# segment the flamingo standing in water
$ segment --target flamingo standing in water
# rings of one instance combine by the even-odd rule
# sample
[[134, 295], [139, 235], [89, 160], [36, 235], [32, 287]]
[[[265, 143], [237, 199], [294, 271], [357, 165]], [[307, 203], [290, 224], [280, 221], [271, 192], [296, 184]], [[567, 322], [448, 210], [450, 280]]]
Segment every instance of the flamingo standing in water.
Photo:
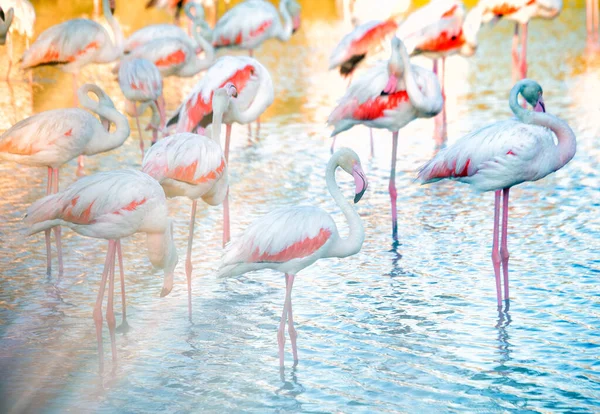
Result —
[[[478, 4], [473, 8], [472, 12], [477, 13], [481, 16], [480, 18], [483, 23], [496, 22], [501, 18], [515, 21], [515, 28], [512, 48], [513, 78], [515, 81], [527, 77], [527, 60], [526, 56], [527, 42], [528, 22], [533, 18], [553, 19], [559, 15], [562, 9], [562, 0], [480, 0]], [[521, 52], [518, 51], [519, 41], [519, 24], [521, 27]]]
[[438, 74], [438, 59], [441, 58], [442, 64], [440, 76], [440, 81], [444, 103], [442, 111], [435, 119], [434, 138], [437, 147], [443, 146], [447, 139], [445, 93], [445, 58], [450, 55], [458, 53], [464, 56], [472, 56], [477, 48], [477, 37], [481, 24], [481, 14], [471, 12], [465, 16], [465, 10], [462, 1], [452, 0], [435, 0], [408, 16], [396, 33], [405, 44], [410, 56], [421, 54], [433, 59], [433, 72]]
[[[21, 164], [48, 168], [47, 195], [58, 192], [60, 166], [81, 155], [92, 155], [111, 150], [120, 146], [129, 135], [130, 131], [127, 119], [115, 109], [112, 101], [100, 88], [92, 84], [83, 84], [78, 92], [81, 105], [99, 115], [100, 122], [88, 111], [78, 108], [57, 109], [38, 113], [17, 123], [0, 136], [0, 159], [15, 162]], [[54, 231], [56, 240], [59, 269], [59, 276], [63, 271], [60, 227], [56, 227]], [[46, 230], [47, 274], [51, 274], [51, 261], [50, 230]], [[112, 121], [117, 128], [114, 133], [107, 132]], [[97, 96], [98, 102], [88, 98], [89, 91]]]
[[6, 41], [8, 49], [8, 70], [6, 76], [7, 83], [9, 80], [13, 62], [13, 52], [12, 35], [15, 31], [24, 36], [26, 40], [26, 48], [28, 48], [30, 39], [33, 37], [36, 14], [33, 6], [29, 0], [2, 0], [0, 10], [4, 10], [4, 12], [8, 14], [11, 8], [12, 23], [9, 29], [6, 37]]
[[[396, 31], [398, 24], [392, 19], [382, 21], [377, 20], [368, 22], [355, 27], [353, 31], [344, 36], [332, 53], [329, 59], [329, 70], [339, 67], [341, 76], [349, 78], [349, 85], [351, 82], [352, 76], [357, 66], [365, 59], [367, 54], [370, 53], [386, 39], [391, 34]], [[372, 130], [370, 128], [371, 157], [374, 153], [374, 148]], [[334, 136], [331, 147], [331, 153], [334, 151], [336, 137]]]
[[329, 116], [328, 124], [335, 126], [332, 137], [359, 124], [374, 128], [387, 129], [393, 133], [393, 143], [389, 191], [391, 202], [393, 239], [397, 240], [397, 221], [395, 173], [399, 129], [403, 127], [416, 118], [429, 118], [438, 114], [442, 109], [443, 101], [437, 77], [430, 71], [411, 64], [406, 49], [400, 40], [395, 37], [391, 40], [392, 54], [389, 62], [382, 61], [365, 72], [351, 84], [345, 95]]
[[152, 109], [153, 115], [151, 123], [153, 134], [152, 144], [156, 143], [157, 139], [157, 129], [163, 129], [165, 121], [165, 104], [163, 94], [163, 81], [160, 73], [156, 66], [150, 61], [143, 59], [131, 59], [123, 62], [120, 66], [118, 79], [120, 88], [127, 100], [127, 105], [128, 113], [135, 117], [139, 135], [142, 159], [144, 155], [144, 145], [142, 133], [139, 120], [139, 114], [140, 116], [149, 105]]
[[102, 305], [107, 278], [109, 283], [106, 317], [111, 339], [113, 368], [116, 364], [115, 321], [113, 306], [115, 262], [116, 251], [121, 265], [121, 281], [123, 308], [125, 310], [125, 302], [120, 239], [139, 232], [147, 233], [148, 256], [153, 265], [164, 269], [165, 278], [162, 294], [170, 292], [173, 285], [173, 274], [178, 258], [172, 235], [172, 225], [168, 217], [166, 198], [163, 190], [156, 180], [144, 173], [132, 170], [118, 170], [99, 173], [81, 178], [62, 192], [44, 197], [30, 206], [24, 221], [30, 227], [28, 235], [48, 230], [57, 226], [68, 226], [81, 235], [109, 240], [108, 250], [98, 296], [93, 313], [97, 336], [100, 371], [103, 372], [102, 315]]
[[91, 63], [110, 63], [119, 58], [123, 52], [123, 36], [120, 26], [113, 16], [111, 11], [114, 7], [115, 0], [103, 0], [103, 13], [113, 32], [114, 42], [110, 37], [106, 29], [97, 22], [87, 19], [72, 19], [46, 29], [24, 53], [22, 61], [22, 68], [29, 69], [41, 66], [59, 66], [62, 70], [73, 74], [73, 84], [74, 106], [77, 102], [77, 77], [81, 68]]
[[191, 284], [192, 267], [191, 256], [197, 201], [200, 197], [208, 204], [214, 206], [221, 204], [227, 195], [228, 185], [227, 167], [220, 140], [220, 134], [223, 115], [229, 104], [231, 96], [237, 96], [237, 92], [233, 84], [228, 84], [223, 88], [217, 89], [212, 97], [213, 121], [210, 132], [205, 131], [205, 136], [188, 133], [181, 133], [165, 138], [151, 148], [146, 155], [143, 162], [142, 171], [157, 179], [162, 185], [167, 197], [185, 196], [192, 200], [192, 205], [186, 261], [186, 273], [188, 288], [188, 308], [190, 321], [192, 317]]
[[361, 166], [360, 159], [354, 151], [343, 148], [334, 153], [327, 165], [326, 174], [327, 189], [346, 217], [350, 228], [348, 237], [344, 239], [340, 237], [334, 220], [327, 212], [315, 206], [298, 206], [279, 208], [256, 220], [246, 229], [241, 237], [233, 241], [226, 247], [219, 271], [219, 277], [240, 275], [247, 272], [268, 268], [285, 273], [286, 289], [285, 301], [278, 331], [279, 359], [281, 367], [284, 362], [285, 322], [289, 317], [288, 332], [291, 340], [294, 362], [298, 361], [296, 341], [297, 336], [293, 320], [291, 293], [296, 274], [319, 259], [331, 257], [346, 257], [359, 253], [365, 237], [364, 228], [360, 217], [352, 206], [344, 197], [335, 180], [335, 170], [340, 167], [354, 178], [355, 186], [354, 204], [359, 201], [367, 188], [367, 180]]
[[[453, 145], [442, 150], [430, 161], [421, 168], [418, 177], [424, 184], [447, 178], [471, 184], [477, 191], [495, 191], [495, 201], [492, 258], [496, 281], [497, 299], [498, 309], [502, 308], [502, 298], [500, 274], [500, 264], [502, 264], [504, 284], [504, 297], [508, 307], [509, 293], [508, 263], [509, 255], [507, 244], [509, 191], [511, 187], [527, 181], [536, 181], [560, 169], [572, 159], [576, 151], [576, 137], [567, 123], [553, 115], [546, 113], [540, 85], [534, 81], [526, 79], [515, 84], [510, 92], [509, 104], [512, 111], [518, 118], [494, 123], [464, 136]], [[534, 112], [522, 108], [517, 101], [519, 93], [534, 108]], [[500, 204], [502, 192], [502, 221], [501, 244], [498, 250]]]
[[[271, 104], [274, 98], [273, 84], [269, 73], [259, 62], [252, 58], [243, 56], [223, 56], [216, 61], [197, 84], [181, 106], [175, 116], [168, 121], [167, 126], [177, 123], [177, 132], [192, 132], [199, 126], [207, 126], [212, 118], [212, 100], [214, 91], [230, 83], [236, 88], [237, 97], [228, 107], [223, 115], [223, 119], [226, 126], [226, 139], [224, 151], [226, 163], [230, 163], [228, 160], [232, 122], [249, 123], [257, 119]], [[223, 202], [224, 210], [224, 225], [223, 246], [227, 243], [230, 237], [229, 208], [228, 196]]]

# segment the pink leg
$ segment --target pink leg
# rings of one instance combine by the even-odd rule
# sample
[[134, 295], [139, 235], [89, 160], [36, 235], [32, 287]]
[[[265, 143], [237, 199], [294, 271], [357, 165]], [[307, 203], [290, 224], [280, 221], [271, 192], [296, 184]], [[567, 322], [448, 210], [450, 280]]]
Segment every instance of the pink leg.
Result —
[[112, 246], [108, 247], [111, 249], [111, 254], [109, 266], [109, 285], [107, 305], [106, 318], [110, 336], [111, 346], [111, 350], [113, 365], [113, 371], [115, 370], [117, 362], [116, 345], [115, 331], [116, 321], [114, 314], [114, 287], [115, 265], [115, 254], [117, 241], [112, 241]]
[[260, 130], [260, 126], [261, 126], [260, 122], [260, 118], [261, 117], [257, 118], [256, 137], [258, 140]]
[[494, 226], [493, 233], [492, 260], [493, 264], [496, 282], [497, 297], [497, 301], [498, 309], [501, 309], [502, 305], [502, 298], [500, 276], [500, 256], [498, 248], [499, 223], [500, 205], [500, 199], [501, 191], [499, 190], [495, 192]]
[[120, 273], [121, 295], [122, 303], [122, 324], [116, 329], [121, 332], [126, 332], [130, 329], [126, 319], [126, 297], [124, 275], [124, 271], [122, 253], [121, 244], [119, 239], [116, 243], [116, 248], [119, 267]]
[[527, 43], [528, 23], [522, 25], [521, 42], [520, 66], [520, 73], [521, 79], [527, 78]]
[[374, 158], [374, 144], [373, 133], [372, 128], [369, 128], [370, 134], [370, 149], [371, 149], [370, 153], [370, 157], [373, 158]]
[[13, 52], [12, 35], [11, 33], [7, 33], [7, 40], [8, 58], [9, 62], [8, 63], [8, 70], [6, 76], [6, 82], [10, 83], [10, 76], [13, 60]]
[[[438, 144], [441, 140], [441, 131], [442, 127], [441, 125], [442, 117], [441, 113], [434, 117], [434, 141], [437, 147], [440, 144]], [[434, 58], [433, 63], [433, 71], [436, 75], [437, 77], [439, 73], [438, 66], [438, 60]]]
[[593, 35], [593, 24], [594, 26], [593, 17], [593, 4], [592, 2], [597, 0], [586, 0], [586, 26], [588, 39], [592, 37]]
[[512, 74], [513, 82], [518, 81], [520, 76], [520, 70], [519, 65], [520, 57], [518, 49], [519, 41], [519, 23], [515, 23], [515, 28], [513, 36], [512, 49]]
[[445, 57], [442, 57], [441, 60], [441, 84], [443, 101], [442, 118], [441, 143], [438, 143], [438, 147], [443, 146], [447, 140], [447, 130], [446, 107], [445, 83]]
[[279, 353], [280, 367], [283, 367], [284, 363], [284, 355], [285, 333], [285, 325], [287, 318], [289, 293], [291, 293], [291, 290], [288, 290], [288, 276], [286, 273], [286, 292], [282, 314], [280, 321], [278, 332], [278, 339]]
[[99, 372], [102, 373], [104, 366], [103, 352], [102, 335], [102, 324], [103, 320], [102, 315], [102, 305], [106, 283], [110, 266], [112, 246], [113, 241], [109, 241], [108, 251], [103, 272], [99, 291], [93, 313], [93, 317], [96, 329], [98, 347], [99, 365]]
[[249, 123], [247, 124], [248, 132], [248, 142], [251, 143], [252, 141], [252, 132], [251, 123]]
[[[229, 206], [229, 188], [227, 194], [224, 200], [223, 205], [224, 216], [223, 225], [223, 247], [229, 242], [230, 238], [230, 229]], [[226, 134], [225, 155], [226, 161], [228, 164], [229, 145], [230, 141], [231, 129], [231, 124], [226, 124]]]
[[138, 103], [134, 101], [135, 117], [138, 130], [140, 145], [140, 147], [142, 155], [142, 160], [144, 156], [144, 144], [142, 132], [139, 120], [138, 111]]
[[599, 16], [600, 12], [599, 8], [599, 4], [598, 0], [592, 0], [593, 23], [593, 38], [596, 42], [598, 40], [598, 36]]
[[397, 193], [395, 183], [396, 157], [397, 159], [398, 133], [397, 131], [393, 133], [393, 141], [392, 156], [390, 177], [389, 186], [389, 191], [391, 202], [392, 221], [392, 225], [393, 239], [397, 240], [398, 236], [397, 225], [397, 210], [396, 205]]
[[[47, 255], [47, 276], [51, 276], [51, 259], [52, 255], [51, 250], [51, 230], [45, 230], [45, 240]], [[50, 195], [52, 192], [53, 184], [52, 186], [53, 169], [50, 167], [48, 167], [47, 190], [45, 195]]]
[[502, 264], [503, 271], [504, 285], [504, 298], [507, 302], [509, 299], [509, 268], [508, 270], [509, 253], [507, 245], [508, 215], [509, 193], [510, 188], [505, 188], [503, 191], [502, 221], [501, 241], [500, 252], [500, 256]]
[[297, 333], [294, 326], [293, 317], [292, 304], [291, 293], [293, 286], [295, 275], [291, 274], [286, 274], [286, 296], [288, 296], [288, 331], [292, 347], [294, 365], [296, 365], [298, 361], [297, 344], [296, 340], [297, 338]]
[[73, 73], [72, 79], [73, 95], [73, 107], [78, 107], [79, 101], [77, 96], [78, 84], [78, 75], [77, 73]]
[[[61, 226], [57, 226], [53, 228], [55, 239], [56, 246], [57, 250], [58, 266], [58, 275], [60, 278], [63, 274], [64, 267], [63, 269], [62, 249], [61, 234]], [[59, 172], [58, 168], [53, 168], [53, 193], [58, 193], [59, 179]]]
[[189, 231], [188, 244], [186, 260], [186, 265], [185, 265], [187, 281], [188, 289], [188, 311], [190, 322], [192, 319], [192, 307], [191, 284], [191, 279], [193, 267], [192, 266], [191, 257], [193, 240], [193, 236], [195, 223], [195, 219], [197, 204], [197, 200], [193, 200], [192, 204], [191, 219], [190, 217]]

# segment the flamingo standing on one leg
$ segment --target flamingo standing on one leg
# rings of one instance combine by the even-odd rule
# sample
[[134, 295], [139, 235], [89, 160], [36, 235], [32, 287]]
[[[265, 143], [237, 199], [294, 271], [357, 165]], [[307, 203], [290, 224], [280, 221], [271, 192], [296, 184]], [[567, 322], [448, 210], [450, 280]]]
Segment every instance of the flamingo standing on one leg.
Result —
[[12, 9], [12, 22], [6, 39], [8, 51], [8, 70], [6, 76], [6, 81], [9, 82], [13, 61], [13, 48], [12, 35], [15, 31], [26, 37], [26, 48], [28, 48], [30, 39], [33, 37], [36, 14], [33, 6], [29, 0], [2, 0], [0, 10], [4, 9], [7, 14], [9, 10]]
[[[248, 57], [225, 56], [218, 59], [197, 84], [181, 106], [175, 116], [168, 121], [167, 126], [177, 123], [177, 132], [192, 132], [199, 126], [207, 126], [212, 118], [212, 98], [215, 90], [224, 87], [227, 83], [231, 83], [235, 86], [238, 96], [228, 107], [223, 116], [226, 126], [225, 159], [228, 164], [229, 150], [232, 122], [249, 123], [255, 120], [270, 106], [274, 99], [273, 85], [269, 72], [255, 59]], [[230, 240], [229, 207], [228, 197], [226, 197], [223, 204], [224, 208], [224, 223], [223, 246]]]
[[382, 61], [365, 72], [351, 84], [348, 90], [338, 105], [329, 116], [328, 124], [335, 126], [332, 137], [360, 123], [372, 128], [388, 129], [393, 132], [393, 144], [389, 190], [391, 202], [393, 239], [397, 241], [397, 221], [395, 173], [399, 129], [403, 127], [416, 118], [428, 118], [437, 115], [442, 109], [443, 101], [437, 77], [430, 71], [411, 64], [405, 47], [399, 39], [395, 37], [391, 40], [392, 54], [389, 62]]
[[[512, 56], [513, 66], [513, 80], [515, 81], [527, 77], [527, 60], [526, 56], [528, 23], [532, 18], [554, 19], [559, 15], [562, 9], [562, 0], [480, 0], [472, 11], [480, 14], [482, 23], [495, 22], [502, 18], [515, 21], [515, 30], [513, 38]], [[519, 24], [521, 27], [521, 52], [518, 51], [519, 39]]]
[[73, 85], [74, 105], [77, 105], [77, 77], [81, 68], [91, 63], [109, 63], [119, 58], [123, 52], [123, 36], [120, 26], [113, 16], [108, 3], [110, 2], [113, 9], [115, 0], [103, 0], [103, 13], [113, 32], [114, 42], [110, 37], [106, 29], [97, 22], [87, 19], [72, 19], [46, 29], [24, 53], [22, 61], [22, 68], [27, 69], [43, 66], [59, 66], [62, 70], [73, 74]]
[[107, 278], [109, 279], [109, 285], [106, 317], [111, 339], [113, 370], [116, 364], [115, 323], [113, 308], [115, 262], [115, 252], [120, 250], [120, 239], [139, 232], [147, 233], [148, 256], [153, 264], [164, 269], [165, 275], [163, 294], [171, 291], [173, 284], [173, 274], [177, 261], [177, 253], [173, 241], [171, 224], [169, 220], [165, 193], [156, 180], [144, 173], [132, 170], [120, 170], [100, 173], [81, 178], [61, 193], [49, 195], [36, 202], [28, 209], [24, 222], [30, 227], [28, 235], [60, 226], [68, 226], [81, 235], [109, 240], [109, 245], [99, 292], [93, 314], [96, 329], [100, 367], [103, 372], [102, 321], [102, 305]]
[[[451, 146], [442, 150], [430, 161], [421, 168], [418, 177], [424, 184], [447, 178], [471, 184], [477, 191], [495, 191], [495, 204], [492, 257], [496, 281], [498, 309], [502, 307], [502, 298], [500, 274], [500, 263], [502, 263], [504, 282], [504, 299], [509, 300], [508, 260], [509, 256], [507, 245], [509, 191], [511, 187], [527, 181], [536, 181], [560, 169], [572, 159], [576, 151], [576, 137], [567, 123], [553, 115], [546, 113], [540, 85], [534, 81], [527, 79], [518, 82], [511, 90], [509, 104], [511, 109], [518, 119], [511, 119], [494, 123], [471, 133], [462, 138]], [[534, 107], [535, 112], [524, 109], [517, 103], [519, 94]], [[500, 250], [498, 246], [500, 203], [501, 192], [503, 197], [502, 204], [502, 225]]]
[[[84, 109], [72, 108], [52, 110], [39, 113], [17, 123], [0, 136], [0, 159], [17, 162], [21, 164], [48, 168], [47, 195], [58, 192], [59, 176], [59, 167], [82, 154], [91, 155], [111, 150], [121, 145], [129, 135], [129, 125], [126, 118], [116, 110], [110, 98], [96, 85], [85, 84], [78, 91], [81, 105], [100, 116], [100, 123], [94, 116]], [[57, 248], [59, 275], [63, 273], [61, 239], [61, 231], [59, 226], [54, 229]], [[50, 230], [46, 230], [47, 266], [47, 274], [51, 274], [51, 261]], [[115, 123], [116, 131], [112, 134], [107, 131], [111, 122]], [[94, 93], [98, 98], [98, 103], [87, 96], [88, 91]]]
[[[349, 78], [348, 86], [350, 85], [353, 73], [358, 65], [365, 60], [367, 54], [371, 53], [378, 46], [391, 34], [396, 31], [398, 25], [392, 18], [384, 21], [377, 20], [368, 22], [355, 27], [353, 31], [344, 36], [332, 53], [329, 59], [329, 70], [339, 67], [341, 76]], [[370, 129], [371, 157], [374, 157], [374, 149], [372, 129]], [[331, 146], [331, 154], [334, 150], [337, 135], [333, 140]]]
[[442, 112], [435, 117], [434, 140], [438, 148], [444, 145], [447, 139], [445, 93], [445, 58], [450, 55], [458, 53], [464, 56], [472, 56], [477, 48], [477, 37], [481, 24], [481, 14], [471, 12], [465, 16], [465, 10], [462, 1], [452, 0], [435, 0], [408, 16], [398, 30], [397, 34], [405, 44], [410, 56], [421, 54], [433, 59], [433, 72], [438, 74], [438, 59], [441, 58], [442, 64], [439, 76], [444, 102]]
[[207, 204], [214, 206], [221, 204], [227, 195], [228, 185], [227, 167], [220, 140], [220, 134], [223, 115], [229, 104], [231, 96], [237, 96], [237, 92], [232, 84], [228, 84], [223, 88], [217, 89], [214, 93], [212, 101], [213, 113], [213, 121], [211, 131], [204, 136], [190, 133], [180, 133], [165, 138], [150, 149], [144, 158], [142, 170], [159, 181], [168, 197], [184, 196], [192, 199], [192, 205], [186, 261], [186, 273], [188, 288], [188, 308], [190, 321], [192, 317], [191, 292], [191, 285], [192, 267], [191, 256], [195, 218], [198, 198], [202, 198]]
[[249, 226], [240, 238], [233, 241], [226, 247], [219, 271], [219, 277], [239, 275], [248, 272], [268, 268], [285, 273], [286, 287], [285, 301], [278, 332], [279, 358], [281, 367], [284, 362], [285, 322], [289, 317], [288, 332], [291, 340], [294, 362], [298, 361], [296, 341], [297, 334], [294, 327], [291, 297], [291, 292], [296, 274], [319, 259], [331, 257], [346, 257], [359, 253], [365, 237], [363, 225], [360, 217], [352, 206], [344, 197], [335, 180], [335, 171], [339, 167], [354, 177], [355, 185], [354, 204], [359, 201], [367, 188], [367, 180], [361, 166], [360, 160], [354, 151], [343, 147], [331, 157], [326, 170], [326, 181], [329, 192], [346, 217], [350, 228], [348, 238], [342, 239], [339, 235], [336, 224], [330, 215], [322, 209], [312, 206], [299, 206], [279, 208], [258, 219]]
[[[151, 106], [153, 111], [153, 117], [151, 124], [154, 126], [152, 144], [156, 143], [157, 139], [157, 128], [163, 130], [165, 122], [165, 104], [163, 94], [163, 83], [161, 75], [156, 66], [150, 61], [143, 59], [131, 59], [123, 62], [120, 66], [118, 79], [121, 90], [127, 99], [127, 104], [130, 114], [135, 117], [139, 135], [142, 159], [144, 155], [144, 145], [142, 133], [139, 121], [139, 115], [144, 111], [147, 106]], [[155, 119], [157, 114], [159, 114], [159, 119]], [[138, 108], [138, 102], [142, 103]]]

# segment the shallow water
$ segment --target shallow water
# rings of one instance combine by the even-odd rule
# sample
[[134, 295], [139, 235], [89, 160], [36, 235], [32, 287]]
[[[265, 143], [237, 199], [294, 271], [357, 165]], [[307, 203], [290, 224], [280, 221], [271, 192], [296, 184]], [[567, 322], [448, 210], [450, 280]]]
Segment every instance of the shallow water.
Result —
[[[543, 84], [548, 110], [568, 121], [578, 137], [578, 153], [565, 168], [539, 182], [523, 184], [510, 192], [511, 309], [497, 313], [491, 255], [493, 194], [476, 194], [464, 184], [445, 182], [423, 187], [414, 182], [415, 170], [433, 154], [432, 120], [418, 120], [401, 130], [397, 182], [400, 242], [392, 245], [387, 185], [391, 141], [389, 132], [375, 131], [376, 157], [369, 159], [368, 129], [358, 127], [340, 136], [337, 144], [354, 148], [360, 155], [371, 186], [357, 207], [368, 234], [361, 252], [351, 258], [322, 260], [299, 274], [294, 287], [293, 298], [300, 362], [292, 368], [289, 338], [286, 343], [286, 369], [279, 372], [276, 334], [284, 296], [283, 275], [267, 270], [221, 281], [214, 276], [221, 254], [221, 209], [201, 205], [195, 222], [193, 323], [188, 322], [184, 264], [190, 201], [183, 199], [170, 200], [180, 258], [173, 292], [166, 298], [159, 297], [163, 277], [147, 260], [141, 235], [123, 241], [130, 332], [117, 335], [118, 367], [111, 373], [109, 336], [104, 328], [106, 374], [99, 376], [92, 312], [106, 251], [106, 243], [63, 230], [65, 276], [46, 278], [43, 235], [24, 237], [21, 219], [28, 205], [44, 194], [45, 170], [0, 163], [0, 406], [3, 412], [109, 412], [188, 411], [231, 412], [453, 412], [457, 411], [600, 412], [600, 291], [598, 287], [600, 231], [599, 204], [600, 55], [585, 49], [584, 9], [567, 9], [557, 21], [530, 24], [529, 76]], [[335, 9], [324, 6], [306, 13], [302, 29], [289, 44], [270, 42], [255, 54], [272, 73], [277, 98], [264, 116], [259, 142], [248, 144], [245, 127], [235, 126], [230, 168], [233, 238], [255, 218], [275, 207], [310, 202], [332, 213], [343, 235], [347, 231], [344, 218], [325, 189], [324, 175], [330, 144], [325, 119], [346, 86], [336, 73], [325, 71], [329, 51], [350, 26], [335, 17]], [[504, 22], [482, 31], [477, 55], [469, 59], [454, 57], [447, 60], [447, 98], [450, 142], [473, 129], [509, 116], [511, 24]], [[71, 77], [50, 68], [35, 72], [33, 94], [26, 82], [0, 83], [0, 130], [37, 111], [71, 105]], [[120, 150], [87, 159], [86, 173], [125, 167], [140, 168], [139, 149], [135, 134]], [[85, 68], [80, 79], [99, 83], [123, 109], [122, 95], [107, 66]], [[167, 106], [173, 111], [196, 80], [166, 80]], [[61, 169], [61, 188], [75, 181], [75, 162]], [[37, 32], [53, 23], [48, 6], [42, 2]], [[351, 179], [340, 173], [337, 178], [346, 195], [351, 196]], [[126, 34], [144, 23], [124, 16]], [[166, 20], [161, 12], [151, 12], [147, 21]], [[416, 58], [415, 62], [430, 68], [431, 62]]]

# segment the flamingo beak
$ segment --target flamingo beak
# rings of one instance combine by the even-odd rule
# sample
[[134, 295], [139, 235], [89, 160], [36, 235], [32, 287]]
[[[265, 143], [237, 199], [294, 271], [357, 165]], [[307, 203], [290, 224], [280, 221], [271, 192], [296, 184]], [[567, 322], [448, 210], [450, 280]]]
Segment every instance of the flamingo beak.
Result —
[[107, 132], [111, 132], [110, 131], [111, 122], [108, 119], [102, 118], [101, 121], [102, 126], [106, 129]]
[[164, 297], [168, 295], [171, 291], [173, 287], [174, 275], [173, 273], [165, 273], [165, 276], [162, 290], [160, 294], [160, 297]]
[[111, 14], [115, 15], [114, 14], [116, 7], [116, 1], [114, 0], [110, 0], [109, 3], [110, 10]]
[[540, 94], [540, 96], [537, 103], [534, 108], [534, 111], [537, 112], [546, 112], [545, 109], [545, 105], [542, 97]]
[[365, 175], [359, 163], [357, 163], [353, 166], [352, 173], [355, 183], [355, 194], [354, 203], [357, 203], [362, 197], [368, 187], [368, 183]]
[[232, 82], [228, 82], [224, 87], [226, 90], [229, 96], [232, 97], [237, 98], [238, 94], [237, 89], [233, 83]]

